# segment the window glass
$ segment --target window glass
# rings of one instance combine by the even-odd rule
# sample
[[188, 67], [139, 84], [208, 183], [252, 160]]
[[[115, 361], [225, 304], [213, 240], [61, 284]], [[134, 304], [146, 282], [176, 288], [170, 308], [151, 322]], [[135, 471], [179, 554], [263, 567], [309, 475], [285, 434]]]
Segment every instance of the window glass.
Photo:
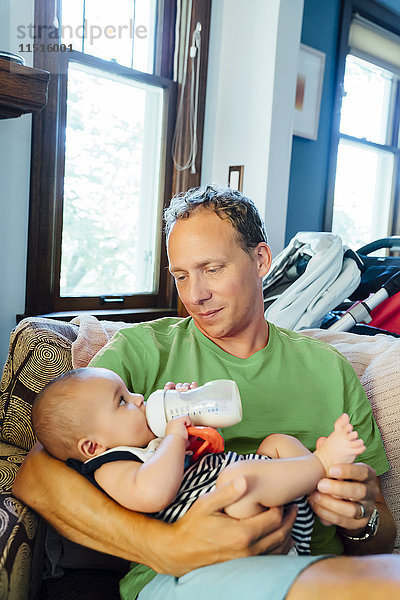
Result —
[[[132, 66], [134, 69], [150, 73], [153, 73], [156, 24], [156, 8], [157, 4], [156, 0], [136, 0], [135, 5], [135, 19], [136, 27], [134, 39], [133, 60]], [[147, 30], [145, 33], [144, 26]]]
[[124, 66], [149, 73], [153, 73], [154, 50], [156, 22], [156, 0], [119, 0], [112, 2], [108, 0], [63, 0], [62, 5], [61, 32], [62, 42], [66, 44], [72, 44], [72, 48], [108, 61], [112, 60]]
[[162, 89], [70, 61], [68, 73], [68, 84], [63, 221], [60, 296], [126, 295], [157, 292], [157, 260], [159, 244], [157, 233], [160, 229], [160, 188], [163, 99], [164, 93]]
[[340, 235], [344, 243], [354, 249], [381, 237], [387, 237], [391, 205], [394, 158], [392, 153], [342, 139], [339, 144], [335, 187], [333, 220], [332, 231]]
[[84, 29], [83, 25], [84, 19], [84, 0], [65, 0], [62, 3], [61, 28], [61, 41], [67, 45], [72, 44], [72, 49], [83, 52], [83, 45]]
[[342, 103], [340, 129], [341, 133], [380, 144], [386, 144], [391, 133], [389, 125], [390, 109], [394, 75], [388, 71], [371, 63], [349, 54], [346, 59], [344, 83], [344, 93]]

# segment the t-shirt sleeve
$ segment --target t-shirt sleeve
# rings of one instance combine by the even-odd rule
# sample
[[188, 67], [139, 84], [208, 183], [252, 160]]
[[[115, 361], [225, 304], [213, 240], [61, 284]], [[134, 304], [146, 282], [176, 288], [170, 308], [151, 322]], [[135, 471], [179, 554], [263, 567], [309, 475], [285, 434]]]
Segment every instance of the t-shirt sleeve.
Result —
[[341, 356], [341, 365], [343, 376], [344, 394], [344, 410], [349, 414], [350, 420], [354, 428], [358, 433], [360, 438], [363, 439], [366, 449], [356, 460], [370, 465], [376, 472], [378, 476], [390, 469], [390, 466], [387, 458], [379, 429], [373, 415], [371, 405], [361, 384], [352, 366], [345, 358]]

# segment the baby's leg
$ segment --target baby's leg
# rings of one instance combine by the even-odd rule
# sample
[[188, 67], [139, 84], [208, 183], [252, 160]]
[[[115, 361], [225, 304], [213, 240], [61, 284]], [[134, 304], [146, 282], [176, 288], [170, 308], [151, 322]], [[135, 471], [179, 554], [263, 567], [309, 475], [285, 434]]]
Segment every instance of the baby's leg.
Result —
[[315, 488], [319, 480], [326, 475], [331, 465], [347, 462], [352, 463], [356, 456], [365, 450], [365, 446], [351, 426], [348, 415], [344, 414], [335, 422], [334, 431], [319, 446], [315, 453], [311, 453], [299, 442], [290, 436], [283, 436], [279, 434], [270, 436], [261, 444], [259, 451], [280, 457], [269, 460], [244, 460], [230, 465], [218, 476], [217, 485], [220, 485], [240, 475], [244, 476], [247, 482], [247, 490], [244, 496], [237, 502], [226, 508], [226, 513], [235, 518], [244, 518], [254, 515], [268, 507], [285, 504], [301, 496], [310, 494]]
[[[255, 515], [269, 507], [278, 504], [274, 503], [266, 504], [260, 501], [260, 491], [259, 486], [261, 482], [260, 477], [265, 470], [261, 467], [259, 463], [264, 462], [259, 460], [247, 460], [232, 464], [225, 469], [219, 476], [217, 482], [217, 486], [221, 485], [240, 475], [245, 476], [247, 483], [247, 491], [243, 498], [226, 509], [227, 514], [236, 518], [243, 518]], [[257, 454], [268, 456], [272, 459], [311, 455], [310, 451], [298, 440], [292, 436], [284, 434], [271, 434], [264, 439], [257, 450]], [[271, 468], [267, 467], [265, 474], [266, 484], [270, 474]], [[275, 485], [272, 481], [270, 485]]]
[[292, 458], [298, 456], [305, 456], [310, 454], [310, 451], [296, 438], [290, 435], [275, 433], [265, 438], [257, 450], [257, 454], [265, 455], [271, 458]]
[[[245, 477], [247, 486], [244, 496], [240, 499], [224, 509], [229, 516], [239, 519], [253, 516], [274, 505], [272, 504], [268, 505], [261, 503], [260, 499], [261, 495], [260, 490], [260, 485], [263, 478], [261, 461], [255, 460], [247, 460], [232, 464], [223, 470], [217, 478], [216, 488], [242, 475]], [[267, 480], [269, 475], [265, 473]]]

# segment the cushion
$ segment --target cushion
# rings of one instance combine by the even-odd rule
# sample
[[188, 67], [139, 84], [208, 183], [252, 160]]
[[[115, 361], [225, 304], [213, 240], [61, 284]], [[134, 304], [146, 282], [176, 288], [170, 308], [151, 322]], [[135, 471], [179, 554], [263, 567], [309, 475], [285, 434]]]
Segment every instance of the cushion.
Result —
[[30, 450], [36, 441], [31, 424], [31, 407], [36, 394], [48, 383], [56, 377], [72, 368], [71, 353], [71, 345], [77, 336], [78, 327], [64, 322], [41, 318], [27, 318], [20, 322], [11, 335], [9, 354], [4, 369], [0, 385], [0, 440], [11, 444], [25, 450]]
[[84, 314], [73, 319], [71, 322], [79, 326], [78, 335], [71, 347], [73, 369], [77, 368], [86, 367], [97, 352], [103, 348], [113, 336], [116, 333], [122, 328], [131, 327], [131, 323], [109, 321], [105, 320], [98, 320], [95, 316]]
[[373, 337], [342, 332], [331, 333], [327, 330], [314, 329], [301, 332], [307, 335], [314, 337], [333, 345], [349, 360], [358, 376], [365, 390], [372, 407], [373, 413], [381, 433], [387, 456], [391, 466], [390, 471], [381, 476], [382, 489], [386, 501], [395, 519], [397, 527], [397, 535], [395, 543], [395, 552], [400, 554], [400, 339], [387, 335], [380, 334]]

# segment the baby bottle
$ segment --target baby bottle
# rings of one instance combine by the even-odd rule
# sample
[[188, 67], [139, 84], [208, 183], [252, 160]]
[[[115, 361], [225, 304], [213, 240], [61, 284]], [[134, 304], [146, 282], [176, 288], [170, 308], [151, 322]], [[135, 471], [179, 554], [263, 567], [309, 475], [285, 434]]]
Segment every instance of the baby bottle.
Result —
[[214, 427], [226, 427], [238, 423], [242, 417], [242, 410], [240, 396], [237, 385], [233, 380], [220, 380], [210, 381], [202, 386], [194, 389], [182, 392], [175, 390], [157, 390], [149, 396], [146, 406], [146, 416], [149, 427], [157, 437], [163, 437], [165, 433], [165, 428], [168, 421], [175, 418], [187, 415], [192, 419], [194, 425], [198, 425]]

